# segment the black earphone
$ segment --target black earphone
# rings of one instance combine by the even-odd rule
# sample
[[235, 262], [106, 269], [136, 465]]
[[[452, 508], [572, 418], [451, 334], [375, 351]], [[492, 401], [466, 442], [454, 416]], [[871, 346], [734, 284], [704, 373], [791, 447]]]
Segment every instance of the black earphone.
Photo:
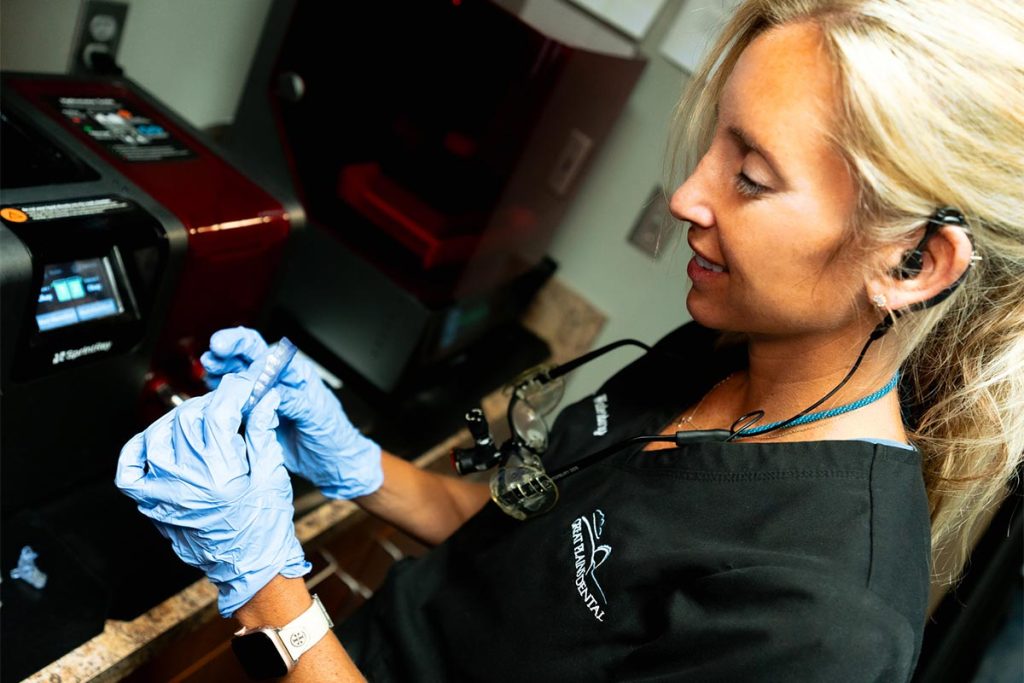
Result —
[[[924, 251], [929, 240], [942, 228], [946, 226], [960, 227], [971, 240], [970, 233], [967, 229], [965, 218], [960, 211], [952, 207], [944, 207], [939, 209], [927, 219], [924, 236], [913, 249], [905, 253], [899, 266], [893, 269], [892, 276], [902, 280], [912, 279], [920, 275], [923, 267]], [[912, 304], [902, 309], [890, 311], [884, 320], [873, 330], [869, 342], [883, 336], [900, 317], [906, 313], [920, 311], [934, 306], [946, 300], [963, 282], [970, 271], [969, 266], [956, 280], [936, 295], [926, 300]], [[977, 259], [972, 255], [972, 261]]]
[[[944, 207], [939, 209], [927, 219], [924, 235], [917, 245], [910, 251], [906, 253], [900, 264], [894, 271], [893, 276], [899, 279], [911, 279], [919, 275], [923, 267], [924, 250], [929, 240], [944, 226], [951, 225], [966, 228], [966, 224], [963, 214], [953, 207]], [[958, 286], [960, 282], [959, 278], [953, 286]]]

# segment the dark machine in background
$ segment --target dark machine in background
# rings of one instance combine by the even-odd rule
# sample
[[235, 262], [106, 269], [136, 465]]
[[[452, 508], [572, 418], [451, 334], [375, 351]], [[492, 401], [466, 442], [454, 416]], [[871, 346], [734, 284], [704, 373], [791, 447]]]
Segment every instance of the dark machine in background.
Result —
[[[0, 273], [3, 321], [0, 351], [0, 485], [2, 489], [2, 678], [19, 680], [99, 632], [106, 618], [132, 619], [201, 576], [175, 559], [166, 541], [112, 484], [120, 445], [183, 396], [203, 391], [197, 357], [213, 330], [234, 324], [257, 324], [279, 268], [291, 227], [303, 221], [301, 207], [276, 199], [226, 161], [195, 130], [129, 80], [3, 74], [0, 194]], [[26, 546], [36, 553], [35, 565], [48, 576], [42, 588], [11, 576]]]
[[[450, 432], [458, 425], [459, 409], [548, 354], [544, 344], [514, 323], [555, 267], [544, 255], [584, 173], [618, 117], [645, 64], [630, 44], [585, 14], [560, 3], [494, 3], [487, 0], [349, 3], [279, 0], [272, 7], [227, 144], [256, 167], [278, 173], [295, 188], [309, 214], [311, 227], [298, 240], [285, 276], [275, 318], [277, 326], [357, 390], [345, 403], [359, 414], [362, 399], [374, 406], [362, 419], [391, 449], [412, 454], [416, 444], [392, 441], [388, 420], [402, 425], [401, 433]], [[529, 5], [563, 8], [558, 18], [527, 12]]]

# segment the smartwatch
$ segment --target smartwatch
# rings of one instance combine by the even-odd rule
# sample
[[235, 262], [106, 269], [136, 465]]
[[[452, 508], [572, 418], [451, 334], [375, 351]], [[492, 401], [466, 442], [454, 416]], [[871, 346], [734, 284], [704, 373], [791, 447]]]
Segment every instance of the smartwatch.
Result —
[[300, 656], [319, 642], [334, 625], [317, 595], [313, 595], [310, 607], [284, 627], [263, 627], [252, 629], [243, 628], [235, 633], [231, 644], [236, 657], [249, 677], [258, 680], [284, 676], [293, 670]]

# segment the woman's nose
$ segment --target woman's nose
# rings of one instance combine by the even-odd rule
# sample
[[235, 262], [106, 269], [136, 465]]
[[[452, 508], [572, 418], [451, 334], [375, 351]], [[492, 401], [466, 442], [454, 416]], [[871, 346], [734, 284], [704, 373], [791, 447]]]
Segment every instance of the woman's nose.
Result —
[[711, 207], [710, 197], [705, 188], [704, 177], [707, 173], [705, 157], [693, 172], [675, 191], [670, 199], [669, 206], [671, 214], [677, 219], [690, 222], [694, 227], [709, 228], [714, 225], [714, 213]]

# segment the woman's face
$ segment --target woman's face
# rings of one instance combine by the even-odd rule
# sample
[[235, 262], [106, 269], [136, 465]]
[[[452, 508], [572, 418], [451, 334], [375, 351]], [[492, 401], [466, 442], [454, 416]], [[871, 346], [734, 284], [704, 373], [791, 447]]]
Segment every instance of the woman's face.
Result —
[[686, 302], [693, 319], [711, 328], [772, 335], [819, 334], [850, 326], [866, 298], [863, 273], [847, 256], [854, 250], [840, 248], [857, 198], [853, 180], [840, 154], [830, 145], [827, 135], [836, 112], [834, 74], [821, 45], [817, 28], [807, 23], [773, 29], [755, 39], [743, 52], [725, 86], [718, 107], [717, 127], [710, 147], [691, 176], [675, 191], [670, 204], [673, 215], [692, 224], [687, 239], [696, 255], [687, 268], [693, 283]]

